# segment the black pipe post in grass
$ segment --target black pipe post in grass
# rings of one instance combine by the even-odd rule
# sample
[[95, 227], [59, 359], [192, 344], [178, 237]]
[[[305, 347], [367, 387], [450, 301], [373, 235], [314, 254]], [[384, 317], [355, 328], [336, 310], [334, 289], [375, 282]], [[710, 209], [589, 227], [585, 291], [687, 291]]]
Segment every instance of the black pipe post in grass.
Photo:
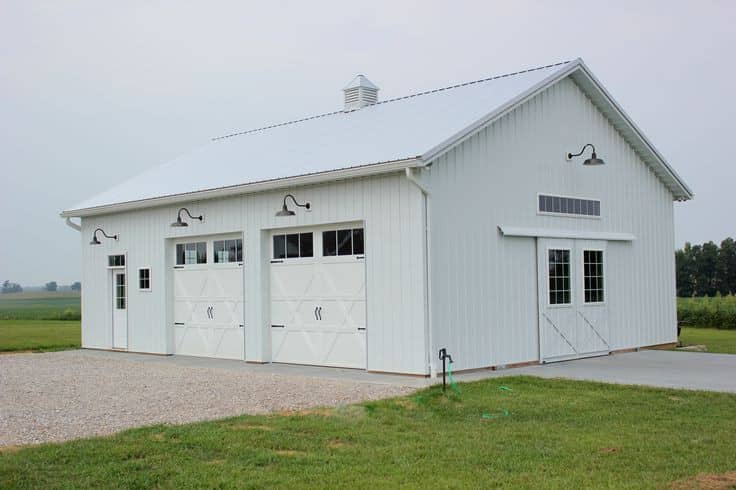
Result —
[[450, 364], [453, 362], [451, 355], [447, 354], [446, 348], [441, 348], [439, 351], [439, 358], [442, 362], [443, 384], [443, 394], [446, 389], [446, 359], [449, 359]]

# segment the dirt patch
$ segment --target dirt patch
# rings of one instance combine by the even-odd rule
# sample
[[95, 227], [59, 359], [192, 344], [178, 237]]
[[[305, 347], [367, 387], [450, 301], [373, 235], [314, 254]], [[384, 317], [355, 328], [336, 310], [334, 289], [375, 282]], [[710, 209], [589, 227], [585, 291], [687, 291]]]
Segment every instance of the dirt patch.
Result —
[[602, 448], [598, 451], [603, 454], [613, 454], [618, 453], [622, 450], [621, 449], [620, 447], [605, 447], [607, 448]]
[[286, 410], [278, 412], [279, 416], [291, 417], [316, 415], [317, 416], [328, 417], [333, 415], [333, 410], [329, 408], [313, 408], [315, 409], [293, 410]]
[[328, 447], [332, 449], [340, 449], [352, 446], [353, 444], [349, 442], [337, 439], [333, 439], [335, 440], [330, 440], [328, 443]]
[[305, 454], [303, 451], [293, 450], [289, 450], [283, 449], [285, 450], [276, 450], [275, 453], [282, 456], [296, 456], [300, 455]]
[[712, 473], [704, 473], [688, 479], [680, 480], [672, 483], [671, 488], [677, 490], [695, 489], [712, 490], [723, 490], [736, 488], [736, 471], [718, 474]]
[[271, 431], [274, 429], [265, 425], [257, 425], [245, 423], [241, 423], [239, 424], [231, 425], [230, 428], [234, 430], [250, 430], [267, 431]]
[[0, 454], [7, 453], [14, 453], [19, 451], [24, 448], [24, 446], [16, 445], [9, 445], [7, 446], [0, 446]]

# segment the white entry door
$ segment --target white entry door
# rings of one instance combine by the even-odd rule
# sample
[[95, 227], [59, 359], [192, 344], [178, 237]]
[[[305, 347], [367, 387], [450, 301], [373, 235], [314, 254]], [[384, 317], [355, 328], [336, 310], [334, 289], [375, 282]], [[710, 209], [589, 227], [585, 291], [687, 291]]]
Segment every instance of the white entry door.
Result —
[[272, 361], [277, 362], [366, 369], [366, 331], [365, 270], [363, 248], [363, 229], [361, 225], [354, 225], [275, 233], [272, 238], [271, 285], [271, 327]]
[[565, 239], [538, 239], [538, 261], [540, 358], [545, 362], [608, 354], [611, 350], [605, 282], [605, 242]]
[[197, 239], [198, 241], [177, 244], [176, 261], [173, 272], [174, 288], [174, 346], [176, 354], [231, 359], [244, 359], [243, 286], [242, 240]]
[[115, 349], [128, 349], [127, 319], [127, 291], [126, 274], [124, 269], [112, 269], [112, 347]]

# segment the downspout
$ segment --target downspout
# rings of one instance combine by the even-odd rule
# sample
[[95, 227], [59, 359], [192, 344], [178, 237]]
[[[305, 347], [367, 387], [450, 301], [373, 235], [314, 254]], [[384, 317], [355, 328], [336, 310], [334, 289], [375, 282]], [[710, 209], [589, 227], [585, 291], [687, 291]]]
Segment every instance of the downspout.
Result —
[[81, 225], [77, 224], [72, 221], [70, 217], [66, 217], [65, 224], [66, 222], [66, 225], [75, 230], [79, 232], [81, 232]]
[[431, 379], [437, 376], [437, 371], [435, 366], [433, 352], [432, 324], [431, 305], [431, 272], [430, 249], [431, 243], [430, 236], [430, 206], [431, 202], [429, 198], [431, 194], [429, 189], [414, 176], [414, 169], [406, 166], [405, 171], [406, 178], [415, 185], [422, 192], [424, 204], [424, 262], [425, 289], [424, 293], [425, 297], [425, 305], [426, 331], [427, 345], [426, 347], [427, 359]]

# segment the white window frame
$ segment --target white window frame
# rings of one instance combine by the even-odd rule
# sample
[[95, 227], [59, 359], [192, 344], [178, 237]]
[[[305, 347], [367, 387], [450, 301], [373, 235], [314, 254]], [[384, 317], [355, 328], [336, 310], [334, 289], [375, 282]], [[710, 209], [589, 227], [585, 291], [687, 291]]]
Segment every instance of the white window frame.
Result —
[[[574, 306], [574, 280], [573, 267], [574, 247], [556, 246], [549, 246], [547, 248], [545, 269], [546, 267], [546, 303], [549, 308], [570, 308]], [[554, 250], [568, 251], [568, 269], [569, 291], [569, 303], [552, 303], [551, 300], [550, 279], [549, 268], [549, 251]]]
[[[152, 289], [151, 284], [152, 286], [152, 269], [149, 265], [144, 267], [139, 267], [137, 270], [137, 276], [136, 278], [138, 286], [138, 290], [142, 292], [150, 292]], [[144, 270], [148, 270], [148, 288], [141, 288], [141, 278], [140, 273]]]
[[[593, 247], [587, 247], [583, 246], [580, 255], [580, 261], [581, 271], [580, 275], [581, 283], [581, 296], [580, 301], [583, 306], [602, 306], [606, 305], [608, 297], [608, 293], [606, 285], [607, 277], [607, 272], [606, 268], [607, 260], [607, 253], [605, 248], [592, 246]], [[604, 300], [600, 302], [585, 302], [585, 258], [584, 253], [587, 251], [594, 251], [601, 252], [602, 260], [602, 284], [601, 288]]]
[[[311, 229], [308, 229], [303, 231], [299, 230], [295, 231], [291, 230], [286, 231], [282, 230], [276, 230], [272, 232], [270, 240], [270, 262], [287, 261], [291, 262], [296, 261], [301, 261], [306, 262], [315, 260], [318, 257], [316, 253], [316, 238], [317, 232]], [[312, 256], [287, 257], [279, 258], [275, 258], [274, 237], [279, 236], [284, 236], [285, 244], [286, 245], [287, 235], [299, 235], [299, 251], [301, 254], [301, 234], [305, 234], [308, 233], [312, 235]]]
[[[548, 216], [568, 218], [572, 218], [589, 219], [600, 220], [602, 216], [602, 212], [603, 208], [601, 200], [597, 198], [578, 196], [565, 195], [549, 192], [538, 192], [536, 195], [535, 206], [538, 216]], [[594, 201], [598, 202], [601, 214], [597, 216], [590, 215], [563, 213], [558, 213], [540, 210], [539, 201], [540, 196], [558, 197], [561, 198]]]

